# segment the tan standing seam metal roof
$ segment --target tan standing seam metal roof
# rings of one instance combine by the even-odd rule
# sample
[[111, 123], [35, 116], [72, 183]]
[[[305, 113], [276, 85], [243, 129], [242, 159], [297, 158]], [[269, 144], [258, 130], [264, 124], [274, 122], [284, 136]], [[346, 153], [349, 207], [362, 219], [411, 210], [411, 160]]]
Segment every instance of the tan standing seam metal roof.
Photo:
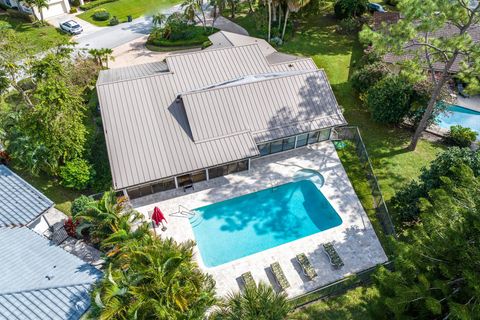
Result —
[[[258, 155], [258, 150], [250, 128], [244, 128], [235, 122], [242, 111], [235, 110], [225, 115], [229, 119], [224, 123], [219, 123], [226, 134], [219, 136], [208, 135], [208, 139], [194, 141], [190, 126], [194, 121], [199, 127], [198, 119], [193, 119], [188, 117], [181, 99], [177, 99], [178, 95], [235, 79], [253, 75], [310, 70], [314, 71], [318, 70], [313, 61], [308, 58], [270, 65], [257, 44], [250, 45], [208, 50], [169, 56], [166, 60], [166, 69], [161, 65], [143, 66], [141, 71], [133, 71], [134, 67], [101, 71], [97, 87], [113, 180], [114, 189], [119, 189], [148, 183], [164, 178]], [[230, 93], [221, 93], [221, 100], [244, 106], [251, 98], [235, 90]], [[268, 112], [261, 109], [271, 98], [270, 93], [259, 88], [252, 88], [258, 98], [258, 112], [264, 112], [264, 117], [268, 116]], [[333, 97], [328, 82], [324, 91]], [[210, 126], [205, 118], [202, 126]], [[221, 112], [221, 106], [217, 105], [217, 112]], [[286, 92], [281, 93], [287, 100]], [[334, 107], [338, 107], [333, 98]], [[227, 125], [233, 126], [230, 130]]]

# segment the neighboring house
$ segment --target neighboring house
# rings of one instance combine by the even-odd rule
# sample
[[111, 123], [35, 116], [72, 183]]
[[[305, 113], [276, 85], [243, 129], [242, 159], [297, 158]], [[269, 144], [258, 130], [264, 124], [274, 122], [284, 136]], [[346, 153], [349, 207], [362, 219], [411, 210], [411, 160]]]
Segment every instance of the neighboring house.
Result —
[[4, 165], [0, 165], [0, 227], [26, 226], [32, 223], [34, 224], [41, 219], [43, 215], [53, 207], [53, 202]]
[[373, 30], [377, 31], [386, 26], [397, 23], [400, 19], [400, 12], [380, 12], [376, 11], [373, 13], [372, 28]]
[[87, 310], [90, 304], [89, 290], [92, 284], [101, 276], [101, 272], [88, 263], [73, 255], [74, 254], [87, 261], [98, 260], [96, 252], [79, 241], [67, 241], [60, 247], [56, 245], [55, 232], [50, 240], [43, 236], [54, 226], [59, 225], [63, 226], [64, 214], [53, 208], [53, 202], [4, 165], [0, 165], [0, 320], [27, 319], [68, 319], [77, 320]]
[[[70, 12], [70, 5], [68, 0], [48, 0], [49, 8], [42, 8], [43, 17], [45, 19]], [[15, 0], [0, 0], [0, 2], [10, 8], [15, 8], [20, 9], [18, 10], [27, 14], [32, 14], [32, 9], [27, 6], [26, 4], [21, 1]], [[40, 12], [35, 6], [33, 9], [37, 17], [40, 18]]]
[[223, 32], [212, 37], [213, 47], [206, 50], [169, 56], [166, 61], [101, 71], [97, 83], [97, 87], [114, 187], [135, 198], [240, 171], [249, 169], [251, 158], [303, 147], [311, 143], [329, 139], [331, 129], [346, 124], [324, 71], [318, 69], [312, 59], [280, 54], [263, 40], [242, 36], [233, 36]]
[[0, 320], [42, 320], [46, 319], [55, 320], [77, 320], [86, 312], [90, 305], [89, 291], [94, 283], [101, 277], [101, 272], [82, 260], [58, 247], [51, 244], [49, 240], [39, 235], [26, 227], [14, 228], [5, 227], [0, 229]]

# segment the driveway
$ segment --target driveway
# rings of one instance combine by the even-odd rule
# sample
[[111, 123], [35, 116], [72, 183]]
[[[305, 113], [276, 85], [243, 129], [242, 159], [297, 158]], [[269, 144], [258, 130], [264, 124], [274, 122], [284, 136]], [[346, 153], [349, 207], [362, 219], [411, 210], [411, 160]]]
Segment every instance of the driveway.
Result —
[[83, 30], [84, 30], [82, 34], [78, 36], [74, 36], [73, 39], [75, 40], [79, 37], [81, 37], [89, 35], [97, 32], [103, 29], [77, 17], [76, 14], [62, 14], [60, 15], [51, 17], [47, 19], [47, 23], [48, 21], [53, 26], [58, 28], [60, 23], [65, 21], [72, 20], [76, 21], [76, 22], [82, 26]]
[[170, 52], [156, 52], [148, 50], [145, 46], [146, 40], [147, 42], [148, 35], [145, 35], [142, 37], [134, 40], [130, 42], [124, 44], [113, 49], [113, 55], [116, 60], [109, 62], [109, 68], [117, 68], [146, 63], [153, 62], [161, 61], [165, 59], [168, 55], [186, 52], [189, 51], [196, 51], [201, 49], [194, 49]]

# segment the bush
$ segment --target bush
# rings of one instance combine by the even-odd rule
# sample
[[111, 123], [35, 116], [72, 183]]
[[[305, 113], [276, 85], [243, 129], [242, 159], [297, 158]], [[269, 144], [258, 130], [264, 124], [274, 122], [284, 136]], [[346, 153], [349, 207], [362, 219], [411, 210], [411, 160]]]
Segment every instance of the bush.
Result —
[[80, 5], [80, 0], [72, 0], [70, 1], [72, 6], [77, 7], [81, 6]]
[[385, 63], [380, 62], [366, 65], [362, 68], [354, 72], [351, 77], [352, 86], [356, 91], [360, 93], [364, 93], [373, 86], [388, 75], [389, 71]]
[[94, 14], [92, 16], [94, 20], [99, 21], [105, 21], [109, 19], [110, 17], [110, 13], [104, 9], [97, 9], [99, 10], [95, 10]]
[[86, 11], [104, 4], [114, 2], [119, 0], [95, 0], [97, 1], [92, 1], [83, 5], [80, 6], [80, 9]]
[[10, 29], [13, 27], [6, 21], [0, 21], [0, 31], [8, 29]]
[[110, 18], [109, 24], [110, 26], [114, 26], [119, 24], [120, 23], [116, 16], [114, 16], [111, 20]]
[[455, 166], [463, 164], [471, 168], [476, 176], [480, 176], [480, 152], [475, 152], [465, 148], [452, 147], [438, 155], [436, 159], [432, 161], [429, 167], [423, 169], [418, 181], [413, 181], [399, 190], [391, 200], [389, 206], [394, 214], [393, 216], [396, 221], [396, 225], [400, 227], [403, 225], [409, 225], [417, 220], [420, 214], [420, 198], [429, 198], [429, 191], [439, 187], [443, 176], [454, 178], [450, 169]]
[[19, 18], [24, 20], [28, 22], [34, 22], [35, 20], [33, 16], [33, 15], [28, 14], [20, 12], [19, 10], [13, 9], [8, 9], [6, 10], [8, 15], [15, 18]]
[[401, 0], [386, 0], [385, 2], [389, 5], [393, 6], [397, 6], [400, 1]]
[[337, 0], [334, 6], [334, 12], [337, 19], [342, 19], [360, 16], [367, 11], [368, 0]]
[[91, 165], [87, 161], [83, 159], [75, 159], [67, 162], [64, 166], [60, 168], [60, 176], [62, 180], [62, 184], [67, 187], [79, 190], [82, 190], [88, 187], [93, 178], [94, 172]]
[[210, 47], [212, 44], [213, 43], [209, 40], [207, 40], [202, 43], [202, 47], [200, 48], [204, 49]]
[[413, 92], [413, 86], [405, 79], [396, 75], [394, 76], [387, 76], [381, 80], [366, 92], [366, 104], [372, 114], [372, 118], [376, 121], [382, 123], [397, 124], [401, 122], [410, 110], [411, 103], [411, 99]]
[[336, 27], [336, 32], [343, 34], [350, 35], [355, 33], [359, 30], [361, 25], [360, 21], [355, 18], [346, 18], [341, 20]]
[[75, 221], [70, 217], [64, 221], [64, 228], [68, 235], [75, 238], [77, 237], [77, 231], [76, 231], [79, 224], [79, 221]]
[[462, 147], [470, 147], [473, 142], [477, 140], [478, 133], [469, 128], [458, 125], [450, 126], [450, 130], [446, 138], [447, 142], [455, 146]]
[[75, 13], [79, 12], [78, 11], [76, 7], [71, 7], [70, 12], [71, 14]]
[[81, 195], [81, 196], [77, 198], [72, 202], [71, 209], [71, 213], [73, 217], [77, 217], [75, 216], [84, 212], [88, 204], [93, 201], [93, 199], [84, 195]]

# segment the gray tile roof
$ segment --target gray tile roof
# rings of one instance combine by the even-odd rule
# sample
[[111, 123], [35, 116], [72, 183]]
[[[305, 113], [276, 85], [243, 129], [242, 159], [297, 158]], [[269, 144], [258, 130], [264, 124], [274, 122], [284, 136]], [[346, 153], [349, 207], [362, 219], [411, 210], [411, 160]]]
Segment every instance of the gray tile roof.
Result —
[[[409, 47], [403, 55], [396, 55], [392, 53], [387, 53], [383, 58], [384, 61], [388, 63], [396, 63], [405, 61], [413, 59], [418, 56], [422, 59], [426, 59], [425, 55], [422, 48], [417, 45], [415, 45], [415, 41], [410, 42], [411, 47]], [[444, 27], [439, 29], [432, 33], [431, 33], [430, 37], [435, 38], [440, 38], [447, 39], [451, 38], [459, 33], [459, 29], [455, 26], [451, 24], [447, 23]], [[477, 24], [470, 27], [467, 32], [477, 46], [480, 44], [480, 25]], [[451, 73], [457, 73], [460, 71], [462, 60], [464, 62], [465, 56], [459, 55], [455, 61], [450, 69]], [[436, 62], [433, 64], [433, 68], [438, 71], [442, 71], [445, 64], [441, 62]], [[422, 41], [422, 35], [419, 40]]]
[[156, 74], [168, 72], [168, 68], [166, 63], [162, 61], [152, 62], [138, 65], [119, 68], [110, 69], [109, 72], [101, 72], [96, 83], [100, 84], [127, 80], [144, 77], [151, 76]]
[[19, 228], [0, 228], [0, 319], [17, 320], [22, 319], [78, 319], [90, 306], [89, 291], [93, 283], [101, 277], [101, 272], [83, 261], [51, 243], [46, 239], [25, 227]]
[[202, 141], [248, 131], [252, 132], [257, 143], [281, 138], [314, 130], [347, 124], [340, 111], [323, 69], [311, 71], [291, 72], [266, 75], [262, 77], [257, 76], [209, 89], [183, 94], [182, 98], [189, 122], [194, 142]]
[[43, 195], [36, 189], [21, 178], [4, 165], [0, 165], [0, 227], [11, 226], [21, 226], [29, 223], [52, 206], [53, 202]]
[[[170, 56], [165, 59], [169, 71], [125, 80], [117, 80], [108, 73], [116, 71], [108, 70], [102, 71], [97, 86], [109, 156], [114, 188], [120, 189], [154, 181], [164, 178], [257, 155], [258, 151], [251, 133], [245, 132], [237, 132], [200, 141], [194, 141], [189, 122], [193, 120], [188, 118], [181, 99], [176, 98], [181, 94], [244, 77], [254, 75], [309, 70], [318, 70], [313, 61], [308, 58], [274, 64], [270, 64], [257, 44], [220, 48]], [[265, 91], [266, 96], [272, 94]]]

